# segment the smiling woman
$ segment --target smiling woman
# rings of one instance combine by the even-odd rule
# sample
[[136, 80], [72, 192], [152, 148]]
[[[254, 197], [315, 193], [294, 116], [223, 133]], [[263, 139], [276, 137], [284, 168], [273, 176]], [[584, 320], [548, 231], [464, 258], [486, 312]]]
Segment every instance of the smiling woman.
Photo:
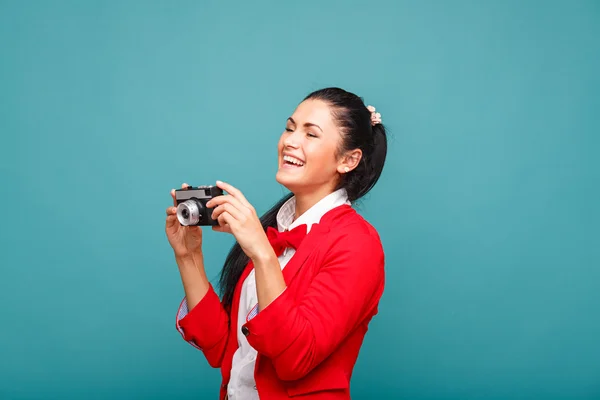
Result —
[[298, 395], [306, 395], [312, 399], [350, 399], [350, 378], [369, 323], [378, 310], [378, 304], [384, 289], [384, 254], [378, 232], [352, 208], [353, 202], [366, 194], [377, 182], [384, 166], [387, 149], [386, 133], [379, 114], [354, 94], [338, 88], [327, 88], [312, 93], [303, 100], [288, 119], [278, 144], [279, 164], [276, 180], [291, 191], [260, 218], [240, 190], [224, 182], [216, 182], [227, 194], [213, 198], [205, 206], [214, 209], [212, 216], [220, 224], [212, 229], [234, 235], [236, 242], [225, 261], [220, 280], [221, 299], [206, 277], [202, 247], [202, 232], [199, 226], [182, 226], [177, 222], [175, 206], [167, 208], [166, 231], [181, 275], [185, 296], [177, 313], [176, 327], [186, 341], [203, 352], [210, 364], [222, 372], [221, 399], [285, 399]]

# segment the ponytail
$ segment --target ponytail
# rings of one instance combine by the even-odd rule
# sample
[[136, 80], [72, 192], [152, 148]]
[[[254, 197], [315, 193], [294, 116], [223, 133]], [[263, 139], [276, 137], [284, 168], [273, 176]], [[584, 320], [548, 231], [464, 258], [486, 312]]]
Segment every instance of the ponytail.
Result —
[[372, 132], [371, 143], [363, 149], [363, 154], [359, 165], [349, 173], [344, 176], [339, 185], [339, 188], [345, 188], [348, 194], [349, 200], [353, 202], [365, 196], [375, 185], [379, 179], [385, 163], [387, 151], [387, 137], [385, 128], [383, 124], [377, 124], [372, 127]]

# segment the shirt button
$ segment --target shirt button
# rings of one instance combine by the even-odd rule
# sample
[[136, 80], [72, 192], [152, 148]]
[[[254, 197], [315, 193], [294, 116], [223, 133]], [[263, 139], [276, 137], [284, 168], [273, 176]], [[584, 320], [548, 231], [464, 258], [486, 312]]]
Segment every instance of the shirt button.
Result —
[[241, 331], [244, 335], [244, 336], [248, 336], [250, 332], [249, 333], [249, 329], [245, 326], [242, 326]]
[[235, 393], [233, 388], [231, 388], [228, 390], [228, 394], [229, 398], [232, 398], [234, 396], [234, 392]]

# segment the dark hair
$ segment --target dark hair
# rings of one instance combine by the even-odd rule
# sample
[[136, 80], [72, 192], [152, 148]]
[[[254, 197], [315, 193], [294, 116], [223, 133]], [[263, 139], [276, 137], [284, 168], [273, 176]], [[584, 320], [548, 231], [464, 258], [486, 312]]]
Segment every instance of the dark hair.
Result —
[[[384, 167], [387, 151], [387, 138], [385, 128], [382, 124], [371, 125], [371, 114], [361, 98], [354, 94], [339, 88], [325, 88], [309, 94], [304, 100], [322, 100], [331, 106], [332, 115], [342, 133], [342, 143], [338, 151], [338, 157], [350, 150], [359, 149], [363, 152], [359, 165], [341, 178], [337, 188], [346, 188], [350, 202], [358, 200], [370, 191], [378, 180]], [[236, 241], [231, 249], [225, 261], [221, 274], [219, 284], [223, 298], [222, 301], [226, 309], [230, 309], [235, 288], [249, 260], [247, 256]], [[277, 226], [276, 217], [280, 207], [294, 195], [290, 192], [280, 200], [260, 218], [263, 229]]]

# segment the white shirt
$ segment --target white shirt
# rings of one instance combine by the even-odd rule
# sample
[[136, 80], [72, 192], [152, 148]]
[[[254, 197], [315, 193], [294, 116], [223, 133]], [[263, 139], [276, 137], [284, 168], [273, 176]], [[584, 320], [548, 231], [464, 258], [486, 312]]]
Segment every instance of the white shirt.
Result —
[[[257, 351], [250, 346], [245, 336], [237, 329], [237, 337], [239, 346], [233, 357], [231, 373], [227, 394], [229, 400], [258, 400], [259, 398], [254, 378], [254, 370]], [[302, 224], [307, 224], [307, 233], [313, 224], [318, 223], [323, 215], [334, 208], [345, 204], [350, 205], [345, 189], [340, 189], [325, 197], [294, 221], [296, 200], [294, 196], [283, 204], [277, 215], [277, 226], [279, 231], [291, 230]], [[255, 273], [253, 269], [243, 284], [240, 300], [237, 325], [239, 327], [246, 323], [247, 316], [257, 305], [258, 301], [256, 287]], [[295, 249], [288, 247], [278, 259], [282, 270], [295, 253]]]

